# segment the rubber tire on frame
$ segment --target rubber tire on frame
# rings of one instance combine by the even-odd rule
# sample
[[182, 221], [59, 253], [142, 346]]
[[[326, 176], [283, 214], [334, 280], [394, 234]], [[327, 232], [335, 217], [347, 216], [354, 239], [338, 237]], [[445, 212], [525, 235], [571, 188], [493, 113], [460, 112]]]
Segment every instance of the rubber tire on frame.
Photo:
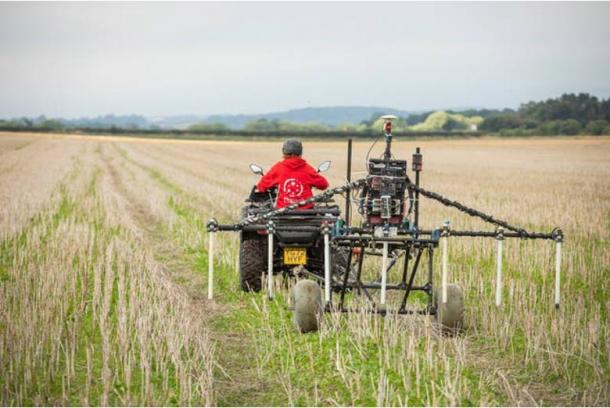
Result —
[[291, 292], [291, 303], [293, 307], [293, 320], [296, 330], [301, 333], [306, 333], [318, 330], [323, 312], [322, 293], [321, 289], [317, 282], [310, 280], [301, 280], [296, 283]]
[[264, 272], [266, 267], [265, 259], [266, 253], [266, 247], [264, 243], [261, 239], [246, 239], [248, 238], [242, 240], [240, 247], [240, 263], [239, 261], [240, 284], [241, 290], [247, 292], [259, 292], [261, 289], [261, 276]]
[[447, 284], [447, 304], [442, 304], [441, 302], [442, 290], [440, 286], [438, 287], [435, 298], [436, 314], [436, 320], [440, 326], [443, 332], [455, 334], [463, 330], [464, 324], [464, 297], [463, 292], [460, 286], [456, 284]]

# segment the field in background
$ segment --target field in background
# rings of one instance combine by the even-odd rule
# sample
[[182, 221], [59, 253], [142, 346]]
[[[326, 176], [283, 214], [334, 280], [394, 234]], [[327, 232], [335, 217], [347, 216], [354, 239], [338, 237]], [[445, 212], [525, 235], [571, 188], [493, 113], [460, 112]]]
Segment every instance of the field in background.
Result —
[[[207, 264], [205, 223], [212, 215], [222, 222], [234, 221], [256, 177], [246, 167], [251, 161], [268, 168], [279, 158], [281, 142], [206, 142], [81, 136], [6, 134], [0, 134], [0, 405], [106, 405], [540, 405], [610, 405], [610, 295], [610, 138], [501, 140], [494, 139], [394, 142], [394, 155], [409, 159], [417, 144], [424, 154], [423, 186], [529, 230], [548, 231], [558, 225], [566, 232], [561, 310], [553, 309], [553, 242], [507, 241], [505, 245], [505, 304], [499, 309], [494, 304], [494, 240], [468, 239], [450, 241], [450, 278], [466, 289], [467, 331], [459, 337], [440, 337], [426, 317], [326, 316], [321, 333], [302, 336], [294, 332], [285, 303], [286, 289], [271, 303], [261, 294], [239, 293], [236, 269], [237, 235], [219, 237], [217, 297], [212, 303], [205, 299]], [[305, 142], [305, 157], [314, 165], [328, 158], [334, 162], [328, 174], [332, 186], [345, 181], [345, 143], [336, 142]], [[453, 228], [485, 228], [481, 222], [423, 199], [421, 227], [434, 229], [450, 218]], [[357, 141], [354, 150], [354, 177], [364, 174], [364, 158], [371, 142]], [[372, 154], [379, 155], [383, 146], [377, 145]]]

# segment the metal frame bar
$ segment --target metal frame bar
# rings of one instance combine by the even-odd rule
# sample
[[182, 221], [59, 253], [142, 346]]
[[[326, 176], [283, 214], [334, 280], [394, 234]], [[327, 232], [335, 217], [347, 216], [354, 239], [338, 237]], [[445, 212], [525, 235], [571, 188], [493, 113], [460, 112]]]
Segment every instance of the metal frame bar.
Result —
[[411, 315], [415, 314], [422, 315], [436, 315], [436, 310], [427, 308], [423, 309], [413, 310], [408, 309], [402, 310], [397, 309], [373, 308], [368, 309], [360, 308], [351, 308], [335, 309], [331, 307], [328, 307], [323, 311], [333, 313], [331, 312], [348, 313], [367, 313], [385, 315], [391, 314], [406, 315]]
[[[378, 244], [386, 246], [394, 252], [398, 248], [404, 247], [405, 260], [402, 270], [400, 281], [394, 283], [383, 280], [383, 271], [379, 271], [382, 277], [381, 282], [362, 282], [363, 261], [366, 254], [367, 243], [360, 240], [356, 241], [343, 242], [339, 239], [333, 241], [335, 245], [341, 247], [349, 247], [348, 265], [342, 280], [338, 285], [335, 280], [333, 289], [340, 289], [340, 299], [337, 305], [330, 303], [326, 311], [352, 311], [356, 310], [345, 306], [346, 292], [351, 291], [364, 292], [371, 304], [370, 311], [385, 314], [385, 302], [380, 293], [379, 305], [366, 289], [386, 291], [404, 291], [399, 308], [390, 313], [402, 314], [425, 313], [433, 314], [432, 299], [433, 251], [438, 242], [434, 241], [413, 239], [403, 236], [402, 240], [394, 241], [374, 239], [368, 241], [375, 249]], [[424, 291], [428, 296], [427, 308], [419, 312], [407, 309], [409, 295], [415, 291]], [[415, 286], [415, 277], [420, 269], [421, 261], [424, 252], [428, 252], [428, 276], [427, 283], [422, 286]], [[359, 248], [359, 252], [355, 279], [351, 278], [353, 250]], [[386, 265], [386, 273], [390, 271], [401, 255], [395, 256]], [[410, 265], [409, 259], [413, 253], [415, 257], [414, 264]]]
[[[266, 224], [251, 224], [241, 227], [236, 224], [215, 224], [216, 231], [238, 231], [242, 230], [247, 232], [258, 231], [262, 231], [266, 229]], [[525, 235], [515, 232], [504, 232], [504, 238], [538, 239], [549, 240], [557, 240], [557, 233], [535, 233], [529, 232]], [[495, 238], [497, 235], [497, 231], [468, 231], [448, 230], [449, 235], [455, 237], [484, 237]], [[363, 237], [353, 234], [361, 234], [372, 235], [373, 231], [370, 229], [352, 227], [346, 224], [345, 229], [352, 235], [347, 235], [341, 238], [356, 237]], [[398, 230], [397, 234], [400, 236], [430, 236], [436, 231], [430, 230], [422, 230], [417, 232], [410, 230]], [[301, 231], [306, 232], [319, 231], [319, 227], [296, 226], [290, 227], [282, 226], [278, 226], [276, 230]], [[382, 238], [373, 238], [379, 242]]]
[[[423, 248], [418, 248], [416, 258], [412, 270], [409, 280], [408, 284], [405, 289], [405, 293], [401, 302], [400, 306], [399, 311], [405, 310], [408, 298], [412, 290], [423, 290], [423, 287], [419, 289], [414, 288], [413, 284], [416, 272], [417, 272], [423, 251]], [[405, 266], [404, 270], [406, 273], [407, 267], [407, 260], [405, 260]]]

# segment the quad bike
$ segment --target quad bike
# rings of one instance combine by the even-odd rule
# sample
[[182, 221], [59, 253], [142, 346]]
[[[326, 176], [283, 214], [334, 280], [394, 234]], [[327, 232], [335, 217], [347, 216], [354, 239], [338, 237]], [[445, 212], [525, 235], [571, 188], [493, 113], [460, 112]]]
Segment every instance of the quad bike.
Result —
[[[261, 277], [266, 271], [268, 297], [272, 297], [274, 274], [287, 276], [304, 275], [311, 279], [301, 280], [293, 287], [294, 318], [297, 329], [302, 332], [317, 330], [321, 312], [366, 312], [382, 314], [422, 314], [435, 316], [443, 330], [455, 332], [463, 328], [464, 294], [459, 286], [449, 283], [448, 254], [447, 246], [450, 238], [467, 237], [495, 238], [497, 243], [496, 272], [496, 305], [501, 307], [503, 292], [502, 254], [503, 241], [508, 238], [552, 240], [556, 245], [555, 272], [555, 307], [559, 307], [560, 291], [561, 248], [564, 236], [560, 228], [556, 228], [550, 233], [530, 232], [421, 187], [420, 180], [423, 164], [422, 152], [417, 147], [411, 163], [414, 181], [409, 177], [407, 161], [394, 158], [391, 149], [393, 116], [387, 115], [384, 119], [385, 148], [382, 157], [366, 159], [367, 177], [351, 181], [352, 141], [348, 139], [347, 160], [347, 183], [284, 208], [274, 209], [275, 192], [262, 193], [252, 190], [239, 222], [235, 224], [221, 224], [215, 219], [209, 220], [207, 228], [210, 233], [208, 299], [213, 298], [213, 236], [218, 231], [240, 231], [240, 281], [242, 290], [261, 291]], [[493, 231], [464, 231], [449, 229], [449, 221], [434, 230], [420, 227], [420, 200], [422, 196], [496, 226]], [[434, 282], [433, 257], [440, 246], [442, 260], [439, 287]], [[371, 278], [370, 268], [364, 268], [364, 258], [381, 257], [379, 272]], [[339, 194], [345, 195], [345, 210], [343, 214], [331, 198]], [[371, 307], [353, 306], [354, 295], [364, 295]], [[356, 201], [361, 220], [356, 226], [352, 221], [352, 198]], [[416, 292], [423, 293], [424, 308], [414, 308], [413, 303], [421, 304], [422, 297], [414, 303], [411, 295]], [[260, 166], [250, 165], [252, 172], [262, 175]], [[317, 205], [311, 210], [298, 209], [310, 203]], [[320, 165], [319, 171], [327, 171], [330, 161]], [[399, 296], [388, 296], [388, 291], [392, 291]]]
[[[240, 286], [243, 291], [261, 291], [262, 275], [268, 270], [269, 250], [268, 234], [274, 234], [272, 252], [274, 274], [292, 278], [297, 271], [300, 276], [324, 277], [324, 255], [322, 225], [335, 225], [340, 216], [340, 210], [337, 204], [330, 198], [317, 203], [312, 209], [297, 209], [285, 212], [269, 219], [275, 226], [272, 230], [255, 225], [248, 225], [240, 230], [239, 268]], [[254, 185], [246, 201], [247, 205], [242, 208], [241, 221], [244, 222], [274, 209], [277, 198], [277, 187], [264, 192], [259, 192]], [[331, 263], [336, 281], [346, 271], [347, 251], [335, 247], [331, 254]], [[250, 169], [255, 174], [263, 175], [263, 170], [259, 165], [251, 164]], [[330, 166], [330, 161], [324, 161], [318, 168], [318, 172], [326, 171]]]

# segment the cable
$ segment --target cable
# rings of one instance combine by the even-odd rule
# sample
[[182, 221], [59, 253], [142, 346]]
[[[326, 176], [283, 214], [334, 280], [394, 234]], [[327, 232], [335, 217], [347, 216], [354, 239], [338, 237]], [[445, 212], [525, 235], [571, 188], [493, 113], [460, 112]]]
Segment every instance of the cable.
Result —
[[374, 141], [370, 147], [366, 155], [365, 162], [365, 168], [368, 169], [368, 166], [369, 156], [373, 148], [378, 141], [381, 136], [381, 134], [378, 134], [377, 138]]

